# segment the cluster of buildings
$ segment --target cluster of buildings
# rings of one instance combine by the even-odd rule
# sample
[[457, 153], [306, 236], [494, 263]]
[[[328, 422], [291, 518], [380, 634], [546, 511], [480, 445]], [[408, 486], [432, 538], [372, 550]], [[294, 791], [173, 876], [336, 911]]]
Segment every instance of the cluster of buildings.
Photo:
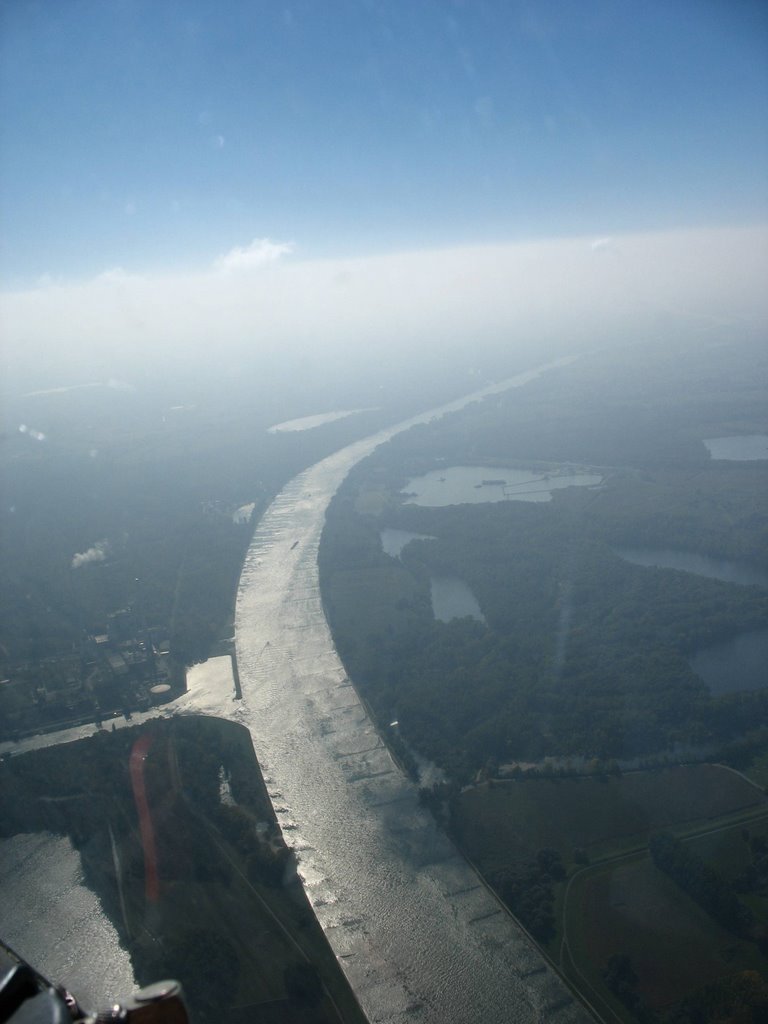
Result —
[[100, 723], [119, 714], [129, 716], [178, 695], [170, 667], [167, 635], [158, 628], [135, 628], [134, 617], [128, 609], [111, 614], [101, 631], [83, 634], [79, 651], [70, 651], [58, 656], [13, 666], [0, 681], [0, 740], [19, 739], [32, 734], [51, 731], [88, 722]]

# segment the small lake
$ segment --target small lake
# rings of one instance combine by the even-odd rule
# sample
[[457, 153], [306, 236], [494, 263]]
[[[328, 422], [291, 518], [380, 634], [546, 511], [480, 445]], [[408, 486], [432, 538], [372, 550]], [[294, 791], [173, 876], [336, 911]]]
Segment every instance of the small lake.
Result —
[[577, 472], [569, 467], [554, 468], [544, 473], [540, 471], [482, 466], [454, 466], [435, 470], [409, 480], [401, 492], [409, 503], [427, 507], [442, 507], [456, 504], [497, 502], [509, 500], [544, 502], [551, 500], [553, 491], [572, 486], [586, 487], [600, 485], [603, 476], [592, 473]]
[[268, 428], [269, 433], [297, 432], [313, 429], [323, 425], [368, 410], [362, 409], [354, 409], [350, 410], [339, 410], [321, 414], [311, 415], [279, 423]]
[[706, 439], [703, 442], [707, 448], [713, 460], [747, 461], [762, 460], [768, 459], [768, 434], [755, 434], [753, 435], [740, 435]]
[[430, 582], [431, 590], [431, 602], [435, 618], [444, 622], [449, 622], [454, 619], [469, 616], [485, 625], [485, 619], [475, 596], [470, 588], [460, 579], [456, 577], [432, 577]]
[[[700, 649], [690, 660], [691, 667], [703, 680], [715, 696], [742, 690], [762, 689], [768, 685], [768, 629], [739, 634], [733, 639]], [[753, 585], [768, 589], [768, 574], [747, 564], [712, 558], [700, 554], [673, 549], [634, 549], [620, 548], [615, 552], [626, 561], [642, 566], [672, 569], [739, 585]]]
[[741, 634], [733, 639], [701, 649], [690, 660], [691, 667], [710, 688], [711, 692], [716, 696], [744, 690], [754, 690], [768, 687], [768, 628]]
[[399, 558], [404, 547], [413, 540], [423, 539], [430, 540], [436, 539], [434, 537], [414, 532], [390, 528], [386, 528], [380, 532], [381, 543], [384, 553], [393, 558]]
[[691, 552], [674, 549], [618, 548], [615, 552], [623, 559], [631, 563], [646, 567], [667, 568], [691, 573], [699, 576], [716, 579], [729, 583], [744, 585], [755, 585], [768, 589], [768, 574], [747, 564], [721, 559], [717, 559]]

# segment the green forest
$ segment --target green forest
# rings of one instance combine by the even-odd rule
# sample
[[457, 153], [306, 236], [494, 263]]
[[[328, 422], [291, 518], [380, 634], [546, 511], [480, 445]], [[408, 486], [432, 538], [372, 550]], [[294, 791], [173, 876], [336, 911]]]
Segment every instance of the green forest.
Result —
[[[324, 601], [337, 646], [350, 674], [384, 724], [397, 719], [401, 738], [463, 781], [482, 768], [512, 762], [538, 762], [545, 758], [628, 759], [656, 755], [675, 748], [722, 745], [768, 719], [768, 690], [745, 690], [714, 697], [688, 664], [697, 649], [768, 624], [768, 592], [756, 586], [741, 586], [677, 571], [646, 568], [625, 562], [615, 551], [619, 546], [676, 548], [768, 565], [768, 474], [764, 463], [713, 463], [700, 439], [740, 423], [745, 431], [758, 429], [758, 400], [766, 391], [736, 362], [728, 391], [720, 381], [714, 402], [712, 377], [719, 353], [702, 366], [699, 392], [688, 379], [682, 400], [673, 402], [674, 384], [656, 364], [629, 367], [606, 389], [606, 367], [594, 361], [545, 376], [524, 390], [487, 401], [394, 439], [353, 470], [332, 504], [321, 543], [320, 562]], [[401, 490], [411, 476], [447, 464], [499, 465], [522, 465], [532, 466], [549, 457], [601, 469], [601, 487], [557, 490], [549, 502], [508, 501], [429, 508], [406, 502]], [[430, 578], [457, 577], [476, 597], [485, 619], [436, 620], [431, 607]], [[385, 526], [429, 536], [409, 543], [397, 559], [383, 554], [380, 535]], [[541, 410], [545, 402], [558, 413], [546, 419]]]
[[[399, 563], [381, 553], [377, 526], [358, 517], [351, 500], [338, 499], [323, 540], [323, 567], [335, 565], [326, 580], [326, 604], [343, 661], [383, 720], [398, 719], [403, 735], [420, 750], [464, 779], [488, 761], [534, 761], [549, 756], [629, 758], [661, 751], [676, 743], [722, 742], [765, 718], [767, 695], [758, 691], [713, 699], [686, 661], [696, 647], [766, 623], [768, 596], [755, 588], [739, 587], [682, 573], [655, 571], [628, 564], [596, 537], [583, 496], [575, 492], [542, 507], [515, 502], [434, 510], [406, 508], [390, 524], [437, 537], [408, 544]], [[444, 623], [434, 620], [430, 603], [429, 574], [457, 576], [468, 584], [480, 603], [487, 625], [466, 618]]]

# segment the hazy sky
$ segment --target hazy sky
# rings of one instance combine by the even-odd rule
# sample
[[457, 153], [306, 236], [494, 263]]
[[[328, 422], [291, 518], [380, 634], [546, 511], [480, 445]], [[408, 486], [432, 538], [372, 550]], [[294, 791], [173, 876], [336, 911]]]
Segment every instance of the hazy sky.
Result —
[[[512, 259], [512, 295], [519, 299], [521, 277], [537, 295], [568, 303], [573, 258], [543, 259], [535, 244], [524, 267], [511, 243], [576, 237], [585, 262], [600, 251], [599, 240], [652, 231], [698, 240], [656, 276], [682, 271], [682, 287], [709, 262], [702, 284], [718, 277], [716, 246], [680, 229], [749, 228], [768, 223], [768, 4], [758, 0], [307, 0], [6, 0], [0, 6], [0, 258], [6, 343], [24, 347], [55, 335], [81, 339], [121, 311], [120, 335], [134, 329], [147, 340], [162, 322], [177, 337], [188, 327], [213, 339], [225, 321], [233, 334], [257, 323], [261, 339], [297, 329], [295, 303], [306, 305], [300, 326], [324, 311], [361, 325], [392, 311], [392, 330], [431, 322], [439, 329], [463, 295], [462, 326], [471, 319], [470, 304], [484, 299], [495, 259]], [[379, 275], [356, 312], [338, 300], [344, 281]], [[490, 330], [511, 322], [503, 279], [490, 289], [505, 309], [475, 311]], [[750, 281], [766, 243], [749, 234]], [[389, 300], [386, 284], [405, 290], [414, 279], [413, 295]], [[218, 305], [226, 293], [242, 316]], [[248, 275], [260, 275], [252, 297]]]

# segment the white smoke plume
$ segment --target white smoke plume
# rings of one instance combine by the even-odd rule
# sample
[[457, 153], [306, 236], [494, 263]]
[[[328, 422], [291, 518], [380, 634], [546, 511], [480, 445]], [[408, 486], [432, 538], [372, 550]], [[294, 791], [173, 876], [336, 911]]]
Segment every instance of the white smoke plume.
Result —
[[98, 542], [84, 552], [77, 553], [72, 557], [71, 567], [75, 569], [79, 568], [86, 564], [103, 561], [106, 557], [108, 550], [108, 544], [106, 539]]

